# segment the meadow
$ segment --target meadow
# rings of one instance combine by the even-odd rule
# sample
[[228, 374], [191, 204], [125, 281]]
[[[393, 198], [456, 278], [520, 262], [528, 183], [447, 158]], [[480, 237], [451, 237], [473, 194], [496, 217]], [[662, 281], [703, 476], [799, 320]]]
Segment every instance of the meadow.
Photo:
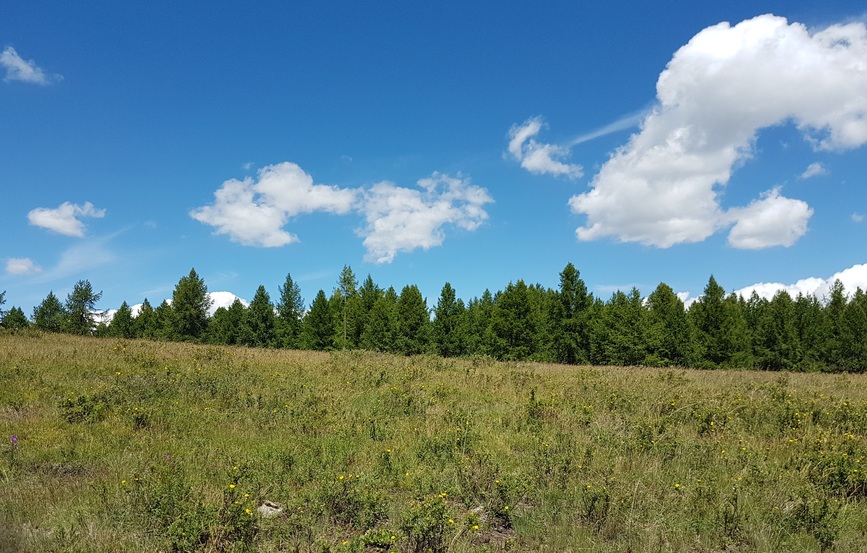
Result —
[[578, 366], [382, 354], [357, 351], [311, 352], [0, 331], [0, 551], [43, 552], [263, 551], [368, 552], [586, 551], [625, 552], [867, 551], [867, 379], [866, 375]]

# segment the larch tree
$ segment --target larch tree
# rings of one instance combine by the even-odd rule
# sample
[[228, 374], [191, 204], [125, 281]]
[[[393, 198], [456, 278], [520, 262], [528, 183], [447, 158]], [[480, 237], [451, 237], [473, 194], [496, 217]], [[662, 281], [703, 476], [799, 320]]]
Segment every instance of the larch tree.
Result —
[[193, 268], [187, 276], [181, 278], [174, 289], [171, 306], [173, 313], [174, 334], [178, 340], [199, 340], [207, 329], [208, 319], [208, 311], [212, 304], [206, 285]]
[[67, 296], [65, 306], [65, 310], [67, 315], [66, 326], [67, 331], [74, 334], [84, 335], [92, 333], [94, 328], [95, 306], [102, 296], [102, 292], [95, 292], [91, 284], [88, 280], [79, 280], [74, 286], [72, 291]]

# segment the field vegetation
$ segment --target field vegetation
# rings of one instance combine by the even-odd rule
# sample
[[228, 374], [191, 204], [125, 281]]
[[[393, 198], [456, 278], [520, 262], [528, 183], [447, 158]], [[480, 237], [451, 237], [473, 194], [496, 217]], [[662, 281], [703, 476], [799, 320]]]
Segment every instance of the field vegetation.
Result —
[[867, 375], [544, 364], [525, 361], [495, 361], [486, 355], [461, 358], [352, 351], [307, 351], [55, 334], [31, 329], [0, 333], [0, 551], [279, 551], [354, 552], [597, 551], [604, 552], [865, 551], [867, 545]]

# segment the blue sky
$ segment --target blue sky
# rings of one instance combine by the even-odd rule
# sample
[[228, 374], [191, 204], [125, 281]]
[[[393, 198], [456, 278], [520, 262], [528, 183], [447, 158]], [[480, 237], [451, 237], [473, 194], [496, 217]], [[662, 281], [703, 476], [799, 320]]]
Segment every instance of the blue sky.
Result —
[[831, 278], [867, 288], [867, 155], [867, 16], [861, 2], [589, 3], [448, 2], [62, 3], [0, 2], [0, 189], [4, 194], [0, 230], [0, 291], [28, 314], [51, 290], [63, 299], [78, 279], [88, 279], [103, 295], [101, 309], [169, 298], [177, 281], [194, 267], [212, 291], [228, 291], [249, 300], [260, 283], [274, 296], [288, 272], [299, 283], [308, 304], [320, 288], [330, 293], [344, 264], [384, 287], [417, 284], [432, 307], [447, 280], [465, 300], [519, 279], [556, 288], [561, 268], [572, 261], [597, 297], [636, 286], [647, 295], [662, 281], [691, 298], [700, 294], [712, 273], [727, 291], [755, 288], [767, 295], [782, 287], [822, 294]]

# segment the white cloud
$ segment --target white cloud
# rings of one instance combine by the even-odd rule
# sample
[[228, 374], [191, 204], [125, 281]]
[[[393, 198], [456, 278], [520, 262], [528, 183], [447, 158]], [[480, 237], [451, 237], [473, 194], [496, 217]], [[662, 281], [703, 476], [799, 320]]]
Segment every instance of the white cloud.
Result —
[[867, 264], [859, 264], [843, 270], [825, 279], [817, 277], [811, 277], [799, 280], [793, 284], [773, 283], [756, 283], [733, 292], [748, 299], [754, 290], [761, 298], [770, 299], [778, 292], [784, 290], [795, 298], [798, 294], [813, 295], [818, 299], [823, 300], [829, 296], [830, 288], [836, 280], [840, 280], [844, 287], [847, 294], [852, 294], [858, 288], [867, 291]]
[[815, 162], [808, 165], [804, 172], [800, 175], [800, 179], [807, 179], [819, 176], [824, 176], [828, 174], [828, 170], [819, 162]]
[[41, 268], [34, 263], [30, 258], [8, 258], [6, 264], [6, 273], [12, 275], [24, 275], [37, 273], [41, 271]]
[[814, 212], [805, 202], [780, 196], [778, 187], [763, 194], [763, 198], [753, 201], [748, 207], [730, 210], [728, 213], [736, 222], [730, 232], [728, 239], [729, 244], [738, 249], [761, 249], [774, 246], [791, 247], [807, 230], [807, 223]]
[[28, 214], [28, 221], [33, 225], [48, 229], [67, 236], [84, 237], [85, 225], [78, 219], [83, 217], [100, 218], [105, 217], [106, 209], [96, 209], [89, 201], [82, 205], [65, 202], [55, 209], [45, 208], [38, 208], [31, 210]]
[[296, 236], [287, 232], [283, 228], [291, 217], [304, 213], [325, 212], [342, 214], [350, 211], [356, 202], [357, 191], [327, 185], [313, 184], [313, 179], [296, 164], [285, 162], [260, 168], [256, 181], [249, 177], [241, 181], [235, 179], [227, 180], [214, 194], [216, 199], [213, 204], [197, 208], [190, 212], [191, 217], [203, 223], [216, 227], [215, 234], [226, 234], [233, 241], [246, 245], [269, 247], [280, 247], [299, 240]]
[[583, 169], [580, 165], [566, 163], [560, 160], [566, 158], [570, 152], [568, 147], [539, 143], [534, 138], [541, 130], [543, 123], [540, 117], [535, 117], [527, 120], [521, 125], [514, 125], [509, 132], [509, 138], [508, 151], [512, 158], [520, 162], [521, 167], [534, 174], [550, 174], [556, 176], [562, 176], [572, 179], [580, 178], [583, 174]]
[[258, 179], [228, 180], [215, 192], [215, 203], [191, 210], [190, 217], [217, 228], [214, 234], [227, 234], [233, 241], [252, 246], [277, 247], [296, 242], [298, 238], [283, 229], [291, 217], [305, 213], [326, 212], [340, 214], [359, 213], [366, 221], [355, 233], [360, 236], [367, 251], [366, 260], [381, 263], [390, 263], [398, 252], [407, 252], [419, 248], [427, 249], [442, 244], [445, 236], [444, 227], [449, 224], [472, 232], [489, 217], [482, 206], [492, 200], [485, 189], [471, 184], [468, 179], [433, 173], [432, 177], [418, 180], [419, 189], [401, 187], [389, 182], [381, 182], [365, 190], [313, 184], [313, 179], [296, 164], [285, 162], [258, 170]]
[[864, 215], [856, 212], [851, 215], [851, 218], [853, 222], [857, 223], [861, 223], [864, 219]]
[[32, 59], [28, 61], [21, 58], [13, 47], [7, 46], [0, 54], [0, 64], [6, 71], [6, 75], [3, 80], [7, 82], [14, 81], [19, 81], [36, 84], [46, 85], [56, 81], [62, 80], [62, 76], [58, 75], [49, 76], [40, 68], [36, 64]]
[[[867, 143], [867, 27], [862, 23], [838, 25], [813, 33], [799, 23], [788, 24], [784, 18], [765, 14], [732, 27], [726, 22], [703, 30], [677, 52], [657, 81], [657, 105], [626, 145], [615, 151], [592, 180], [590, 191], [572, 197], [569, 202], [573, 212], [587, 216], [586, 225], [576, 229], [579, 240], [593, 240], [607, 237], [661, 247], [701, 241], [734, 223], [729, 242], [736, 247], [762, 247], [785, 244], [803, 234], [807, 205], [773, 193], [745, 208], [722, 209], [717, 193], [728, 183], [735, 168], [752, 156], [757, 131], [791, 120], [817, 150], [846, 150]], [[784, 229], [758, 228], [753, 218], [759, 210], [770, 210], [777, 215], [775, 223]], [[523, 134], [530, 136], [539, 131], [529, 127]]]
[[435, 173], [430, 178], [418, 180], [419, 189], [403, 188], [388, 182], [382, 182], [373, 186], [365, 193], [361, 209], [367, 223], [356, 232], [362, 237], [367, 253], [364, 259], [377, 263], [390, 263], [398, 252], [408, 252], [418, 248], [428, 249], [442, 244], [445, 236], [443, 228], [448, 223], [472, 232], [479, 227], [489, 216], [482, 206], [493, 201], [485, 189], [471, 184], [468, 179]]

